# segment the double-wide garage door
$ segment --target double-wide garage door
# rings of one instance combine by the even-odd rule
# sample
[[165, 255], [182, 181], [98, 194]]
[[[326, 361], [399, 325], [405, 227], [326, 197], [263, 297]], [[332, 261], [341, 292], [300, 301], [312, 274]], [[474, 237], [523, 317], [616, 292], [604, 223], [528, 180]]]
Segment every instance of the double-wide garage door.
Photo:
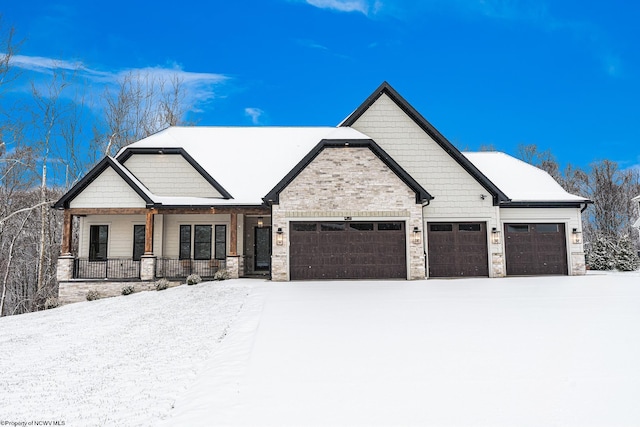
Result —
[[561, 223], [554, 224], [544, 223], [538, 223], [514, 224], [505, 224], [505, 239], [506, 267], [507, 275], [568, 275], [568, 265], [566, 247], [565, 225]]
[[428, 268], [430, 277], [467, 277], [488, 276], [488, 256], [486, 222], [457, 222], [443, 223], [428, 223]]
[[406, 239], [405, 222], [292, 222], [290, 226], [290, 276], [292, 280], [317, 279], [382, 279], [407, 277], [406, 256]]

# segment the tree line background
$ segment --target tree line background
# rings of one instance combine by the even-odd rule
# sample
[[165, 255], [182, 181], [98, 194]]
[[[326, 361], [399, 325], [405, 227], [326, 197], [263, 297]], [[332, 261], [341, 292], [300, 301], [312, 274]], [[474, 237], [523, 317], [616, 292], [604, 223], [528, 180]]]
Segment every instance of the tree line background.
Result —
[[[62, 225], [62, 212], [51, 209], [51, 205], [105, 155], [113, 155], [122, 147], [172, 125], [189, 124], [186, 119], [189, 110], [187, 90], [178, 75], [156, 75], [140, 71], [122, 75], [115, 85], [107, 88], [97, 98], [82, 90], [85, 85], [79, 72], [66, 64], [52, 68], [46, 80], [33, 81], [14, 63], [24, 42], [17, 38], [14, 28], [6, 25], [0, 15], [0, 315], [10, 315], [43, 309], [57, 294], [55, 271], [60, 248]], [[541, 150], [534, 144], [519, 146], [517, 157], [546, 171], [569, 192], [586, 197], [595, 202], [583, 214], [583, 237], [587, 250], [594, 242], [605, 241], [610, 243], [606, 250], [613, 251], [616, 244], [627, 236], [636, 251], [638, 247], [638, 231], [631, 226], [639, 214], [638, 205], [630, 200], [640, 194], [640, 174], [638, 169], [622, 169], [615, 161], [599, 160], [584, 168], [568, 165], [562, 168], [550, 150]], [[10, 96], [18, 91], [23, 93], [20, 97]], [[491, 145], [480, 149], [493, 150]]]

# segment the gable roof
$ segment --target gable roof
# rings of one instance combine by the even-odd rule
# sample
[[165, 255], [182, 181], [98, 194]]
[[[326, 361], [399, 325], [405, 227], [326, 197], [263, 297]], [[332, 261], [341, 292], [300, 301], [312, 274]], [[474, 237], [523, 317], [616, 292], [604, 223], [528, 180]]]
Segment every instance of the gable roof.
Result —
[[83, 191], [108, 168], [113, 169], [144, 201], [149, 206], [154, 205], [153, 196], [145, 186], [123, 166], [111, 157], [106, 157], [95, 166], [75, 185], [52, 206], [57, 209], [68, 208], [72, 200]]
[[397, 92], [385, 81], [351, 114], [338, 126], [351, 127], [384, 93], [450, 156], [468, 173], [491, 194], [495, 205], [509, 200], [508, 196], [485, 175], [456, 148], [434, 127]]
[[416, 193], [416, 203], [427, 203], [434, 198], [398, 164], [378, 145], [372, 139], [351, 141], [343, 139], [323, 139], [270, 191], [263, 199], [266, 205], [279, 204], [279, 194], [326, 148], [333, 147], [364, 147], [368, 148], [393, 172], [410, 188]]
[[536, 206], [545, 207], [557, 206], [576, 207], [581, 204], [590, 203], [586, 198], [568, 193], [559, 183], [545, 171], [518, 159], [501, 152], [466, 152], [462, 154], [467, 158], [493, 182], [502, 189], [511, 200], [500, 205], [505, 207]]
[[120, 163], [125, 164], [128, 159], [134, 155], [153, 155], [157, 154], [180, 155], [213, 187], [221, 194], [223, 199], [230, 199], [231, 195], [198, 163], [181, 147], [173, 148], [166, 148], [162, 149], [146, 147], [128, 147], [128, 149], [122, 151], [118, 154], [117, 159]]
[[229, 198], [225, 199], [170, 197], [152, 196], [157, 203], [164, 205], [198, 205], [202, 206], [241, 205], [263, 205], [262, 198], [306, 156], [323, 139], [338, 139], [348, 141], [369, 140], [369, 137], [352, 128], [318, 127], [186, 127], [176, 126], [168, 128], [124, 148], [117, 154], [117, 159], [124, 161], [133, 153], [142, 152], [141, 150], [170, 152], [181, 150], [190, 158], [225, 191]]

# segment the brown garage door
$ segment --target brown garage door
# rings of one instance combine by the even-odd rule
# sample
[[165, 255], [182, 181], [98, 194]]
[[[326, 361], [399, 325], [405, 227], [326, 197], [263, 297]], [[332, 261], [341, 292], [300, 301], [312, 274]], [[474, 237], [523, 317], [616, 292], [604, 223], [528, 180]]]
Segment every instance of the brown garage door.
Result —
[[505, 224], [505, 243], [507, 275], [568, 275], [565, 231], [565, 224]]
[[292, 280], [313, 279], [373, 279], [406, 278], [406, 260], [405, 227], [404, 222], [292, 222], [290, 226], [290, 271]]
[[437, 277], [488, 276], [488, 260], [486, 222], [462, 222], [458, 223], [428, 223], [428, 265], [430, 277]]

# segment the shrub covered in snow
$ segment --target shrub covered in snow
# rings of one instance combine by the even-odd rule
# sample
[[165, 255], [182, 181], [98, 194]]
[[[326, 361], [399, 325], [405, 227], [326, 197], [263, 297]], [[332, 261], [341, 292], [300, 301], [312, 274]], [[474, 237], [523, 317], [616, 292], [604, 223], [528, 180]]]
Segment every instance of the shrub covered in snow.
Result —
[[192, 274], [188, 276], [186, 280], [187, 285], [193, 285], [202, 282], [202, 278], [198, 275], [196, 274]]
[[640, 261], [636, 249], [628, 236], [623, 236], [619, 241], [616, 248], [616, 254], [615, 259], [616, 265], [616, 269], [622, 271], [636, 271], [640, 266]]
[[214, 275], [214, 280], [219, 281], [226, 280], [230, 278], [230, 276], [227, 270], [225, 269], [219, 269]]
[[91, 301], [100, 299], [101, 297], [98, 291], [96, 290], [91, 290], [87, 292], [86, 297], [87, 301]]
[[44, 305], [45, 310], [48, 309], [55, 308], [59, 306], [59, 303], [58, 298], [54, 297], [50, 297], [46, 299]]
[[161, 279], [159, 279], [155, 284], [156, 290], [159, 291], [167, 289], [169, 286], [169, 282], [167, 279], [163, 278]]
[[134, 286], [131, 285], [127, 285], [123, 287], [121, 291], [122, 295], [129, 295], [135, 292]]
[[624, 236], [617, 241], [600, 235], [586, 250], [586, 258], [587, 266], [592, 270], [611, 270], [616, 269], [622, 271], [632, 271], [637, 270], [640, 265], [640, 261], [635, 248], [628, 236]]
[[603, 236], [598, 236], [588, 247], [586, 251], [586, 262], [588, 267], [592, 270], [612, 270], [615, 266], [614, 258], [615, 254], [614, 246], [610, 240]]

